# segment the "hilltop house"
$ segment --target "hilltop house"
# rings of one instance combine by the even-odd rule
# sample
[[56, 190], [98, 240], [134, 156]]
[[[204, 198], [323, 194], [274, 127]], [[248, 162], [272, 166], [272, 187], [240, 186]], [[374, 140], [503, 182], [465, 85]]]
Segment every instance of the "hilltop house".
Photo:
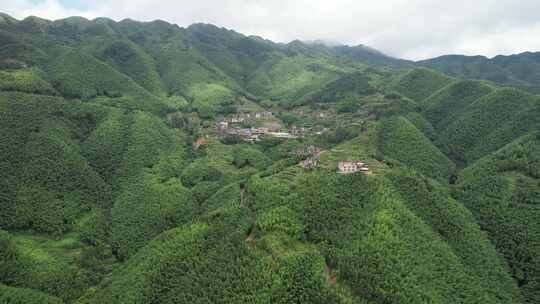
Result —
[[264, 127], [259, 127], [261, 128], [251, 128], [251, 132], [252, 134], [256, 134], [263, 135], [269, 133], [269, 129]]
[[264, 135], [269, 133], [267, 128], [230, 128], [225, 130], [225, 133], [229, 135], [237, 135], [245, 141], [248, 142], [260, 141], [261, 139], [260, 137]]
[[234, 116], [228, 119], [228, 122], [232, 124], [237, 123], [241, 123], [245, 121], [245, 118], [241, 116], [237, 115]]
[[202, 146], [206, 144], [206, 141], [204, 137], [201, 137], [197, 138], [194, 144], [194, 146], [197, 150], [200, 146]]
[[300, 165], [306, 170], [312, 170], [316, 168], [317, 166], [317, 158], [314, 157], [310, 157], [300, 162]]
[[267, 134], [273, 137], [277, 138], [288, 139], [293, 139], [298, 137], [286, 132], [268, 132]]
[[273, 117], [273, 113], [269, 111], [262, 111], [264, 112], [259, 112], [255, 114], [256, 116], [256, 118], [267, 119], [271, 119]]
[[355, 162], [339, 162], [338, 165], [338, 173], [343, 174], [349, 174], [353, 173], [360, 172], [360, 171], [365, 172], [369, 171], [369, 168], [362, 162], [357, 161]]
[[320, 148], [312, 145], [297, 149], [293, 151], [292, 150], [292, 155], [299, 156], [319, 157], [322, 152], [322, 150], [321, 148]]
[[317, 167], [319, 158], [322, 152], [323, 151], [319, 148], [314, 146], [307, 146], [309, 147], [305, 147], [302, 149], [297, 149], [294, 153], [298, 156], [308, 156], [306, 159], [300, 162], [300, 166], [301, 166], [306, 170], [312, 170], [316, 168]]
[[290, 127], [289, 131], [292, 135], [299, 136], [305, 136], [310, 134], [312, 130], [311, 128], [300, 127], [300, 128], [294, 125]]
[[227, 130], [229, 126], [229, 123], [226, 121], [220, 121], [218, 124], [218, 130], [221, 132], [223, 132]]

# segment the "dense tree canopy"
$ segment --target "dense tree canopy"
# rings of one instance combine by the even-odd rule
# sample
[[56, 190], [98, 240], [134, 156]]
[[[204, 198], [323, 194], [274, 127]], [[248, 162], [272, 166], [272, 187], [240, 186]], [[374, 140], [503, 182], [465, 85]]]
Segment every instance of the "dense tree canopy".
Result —
[[[183, 28], [162, 21], [144, 22], [74, 17], [53, 21], [30, 17], [20, 21], [0, 13], [0, 304], [30, 303], [333, 303], [356, 304], [449, 303], [527, 304], [540, 303], [540, 98], [517, 88], [537, 84], [536, 57], [522, 55], [530, 70], [510, 59], [462, 67], [444, 59], [416, 64], [392, 58], [365, 47], [334, 47], [297, 41], [281, 44], [202, 23]], [[455, 77], [482, 78], [514, 85], [512, 89], [483, 81], [455, 79], [418, 65], [444, 70]], [[351, 171], [338, 174], [338, 166]]]

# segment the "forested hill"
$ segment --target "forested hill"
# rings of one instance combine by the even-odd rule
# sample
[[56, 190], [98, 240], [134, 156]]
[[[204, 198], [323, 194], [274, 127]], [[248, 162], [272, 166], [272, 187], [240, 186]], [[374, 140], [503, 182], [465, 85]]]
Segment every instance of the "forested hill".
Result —
[[[99, 18], [92, 20], [76, 17], [53, 21], [30, 17], [20, 21], [0, 13], [0, 303], [100, 303], [446, 303], [531, 304], [540, 302], [540, 97], [515, 87], [504, 87], [483, 74], [465, 74], [452, 70], [446, 75], [408, 61], [392, 58], [367, 47], [332, 46], [294, 41], [285, 45], [202, 23], [183, 28], [162, 21], [144, 22]], [[500, 70], [514, 86], [522, 85], [520, 73]], [[528, 78], [526, 86], [536, 84]]]
[[[31, 17], [19, 21], [3, 14], [0, 18], [1, 65], [6, 68], [24, 66], [40, 68], [46, 72], [53, 72], [58, 77], [70, 78], [69, 83], [54, 86], [60, 95], [85, 99], [106, 95], [127, 95], [123, 90], [129, 90], [131, 94], [151, 93], [157, 96], [179, 95], [189, 100], [204, 98], [213, 99], [215, 95], [239, 92], [268, 97], [299, 97], [314, 80], [317, 84], [347, 73], [346, 62], [384, 63], [398, 61], [369, 48], [360, 47], [327, 47], [321, 44], [308, 44], [297, 41], [281, 45], [258, 37], [248, 37], [232, 31], [206, 24], [195, 24], [185, 29], [162, 21], [143, 23], [127, 19], [120, 22], [99, 18], [92, 21], [77, 17], [54, 21]], [[112, 79], [94, 79], [92, 74], [111, 67], [115, 70], [108, 73]], [[85, 66], [72, 67], [68, 64], [58, 66], [67, 60], [84, 62]], [[104, 91], [98, 91], [99, 81], [107, 81], [108, 88]], [[202, 82], [216, 84], [202, 87]], [[80, 80], [83, 74], [87, 77], [85, 81]], [[64, 80], [54, 79], [58, 84]], [[131, 83], [121, 85], [121, 81]]]
[[525, 53], [508, 56], [497, 56], [491, 59], [481, 56], [472, 56], [450, 55], [417, 62], [418, 65], [428, 67], [456, 77], [472, 79], [486, 79], [500, 84], [511, 85], [536, 93], [540, 93], [540, 52], [525, 52]]

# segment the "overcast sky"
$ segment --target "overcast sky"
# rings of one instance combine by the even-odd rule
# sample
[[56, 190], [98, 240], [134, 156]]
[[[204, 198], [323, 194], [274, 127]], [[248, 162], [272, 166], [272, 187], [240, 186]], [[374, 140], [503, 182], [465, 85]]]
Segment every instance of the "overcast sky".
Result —
[[484, 55], [490, 57], [500, 54], [510, 54], [528, 51], [540, 51], [540, 0], [454, 0], [450, 1], [422, 0], [233, 0], [98, 0], [91, 1], [76, 0], [1, 0], [0, 10], [20, 19], [32, 15], [50, 19], [58, 19], [75, 15], [91, 18], [103, 16], [118, 20], [129, 18], [144, 21], [160, 19], [183, 26], [198, 22], [205, 22], [229, 28], [245, 34], [257, 35], [279, 42], [288, 42], [295, 39], [306, 40], [320, 39], [352, 45], [363, 44], [376, 48], [392, 56], [409, 59], [422, 59], [448, 54]]

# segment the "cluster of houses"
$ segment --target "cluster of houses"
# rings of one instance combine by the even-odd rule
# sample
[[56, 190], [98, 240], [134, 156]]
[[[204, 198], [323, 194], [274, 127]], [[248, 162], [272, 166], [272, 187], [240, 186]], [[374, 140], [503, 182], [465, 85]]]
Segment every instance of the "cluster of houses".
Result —
[[301, 148], [293, 150], [291, 153], [292, 155], [296, 156], [305, 157], [314, 156], [318, 157], [322, 152], [322, 149], [318, 147], [312, 146], [314, 145], [308, 145], [310, 146], [305, 146]]
[[286, 139], [292, 138], [296, 138], [299, 136], [288, 132], [281, 132], [281, 127], [277, 124], [269, 124], [269, 127], [261, 127], [241, 128], [236, 125], [248, 120], [268, 120], [273, 117], [273, 113], [268, 111], [262, 111], [264, 112], [246, 113], [240, 113], [224, 119], [218, 123], [217, 127], [220, 132], [227, 135], [234, 135], [238, 136], [247, 142], [253, 142], [260, 141], [263, 136], [267, 136]]
[[308, 158], [302, 161], [301, 160], [300, 166], [301, 166], [306, 170], [312, 170], [316, 168], [318, 164], [318, 158], [312, 157], [308, 157]]
[[254, 142], [261, 141], [262, 137], [267, 136], [276, 138], [289, 139], [297, 138], [298, 137], [287, 132], [278, 132], [278, 130], [266, 127], [260, 127], [242, 128], [234, 127], [230, 128], [221, 121], [218, 126], [219, 131], [224, 134], [228, 135], [232, 135], [239, 136], [243, 140], [247, 142]]
[[269, 111], [261, 111], [263, 112], [245, 113], [240, 113], [221, 119], [217, 124], [217, 128], [219, 132], [225, 135], [233, 135], [238, 136], [247, 142], [253, 142], [260, 141], [263, 136], [286, 139], [291, 139], [317, 135], [321, 135], [329, 130], [326, 128], [311, 128], [292, 126], [286, 131], [281, 130], [281, 126], [277, 123], [273, 123], [269, 122], [265, 123], [265, 127], [259, 127], [243, 128], [238, 126], [246, 121], [265, 120], [267, 121], [273, 119], [273, 113]]
[[230, 117], [225, 118], [224, 121], [225, 122], [232, 124], [237, 123], [241, 123], [247, 120], [268, 120], [272, 118], [273, 117], [273, 113], [269, 111], [264, 111], [262, 112], [246, 113], [242, 113], [236, 114]]
[[311, 145], [300, 149], [296, 149], [293, 153], [298, 156], [306, 156], [308, 157], [304, 160], [300, 162], [300, 166], [301, 166], [306, 170], [312, 170], [316, 168], [318, 164], [318, 160], [323, 150], [319, 148]]
[[326, 128], [316, 130], [312, 128], [298, 127], [293, 125], [286, 131], [282, 131], [280, 125], [276, 123], [266, 123], [267, 127], [260, 127], [242, 128], [237, 125], [246, 121], [261, 120], [269, 120], [273, 118], [273, 113], [269, 111], [262, 111], [264, 112], [244, 113], [239, 113], [223, 119], [217, 123], [217, 130], [223, 134], [230, 135], [237, 135], [247, 142], [253, 142], [260, 141], [263, 136], [266, 136], [285, 139], [291, 139], [314, 135], [320, 135], [329, 130]]
[[265, 136], [269, 136], [281, 138], [296, 138], [288, 133], [275, 132], [271, 132], [269, 128], [263, 127], [258, 128], [253, 127], [251, 128], [230, 128], [223, 130], [223, 133], [230, 135], [234, 135], [238, 136], [243, 140], [247, 142], [256, 142], [261, 140]]
[[314, 135], [321, 135], [325, 132], [328, 131], [328, 128], [324, 128], [322, 129], [316, 130], [313, 128], [298, 127], [294, 125], [292, 126], [291, 126], [289, 130], [291, 134], [296, 135], [294, 136], [302, 137]]
[[244, 140], [249, 142], [258, 141], [264, 136], [275, 137], [273, 138], [291, 139], [308, 136], [309, 135], [320, 135], [324, 133], [327, 129], [322, 130], [317, 132], [310, 132], [311, 129], [301, 128], [300, 129], [293, 127], [286, 132], [282, 131], [279, 126], [271, 127], [260, 127], [242, 128], [232, 125], [225, 121], [219, 122], [217, 127], [219, 131], [223, 134], [230, 135], [238, 135]]
[[368, 166], [364, 163], [359, 161], [356, 161], [352, 162], [339, 162], [338, 165], [338, 173], [343, 174], [350, 174], [358, 172], [362, 172], [366, 173], [370, 172], [370, 170]]

